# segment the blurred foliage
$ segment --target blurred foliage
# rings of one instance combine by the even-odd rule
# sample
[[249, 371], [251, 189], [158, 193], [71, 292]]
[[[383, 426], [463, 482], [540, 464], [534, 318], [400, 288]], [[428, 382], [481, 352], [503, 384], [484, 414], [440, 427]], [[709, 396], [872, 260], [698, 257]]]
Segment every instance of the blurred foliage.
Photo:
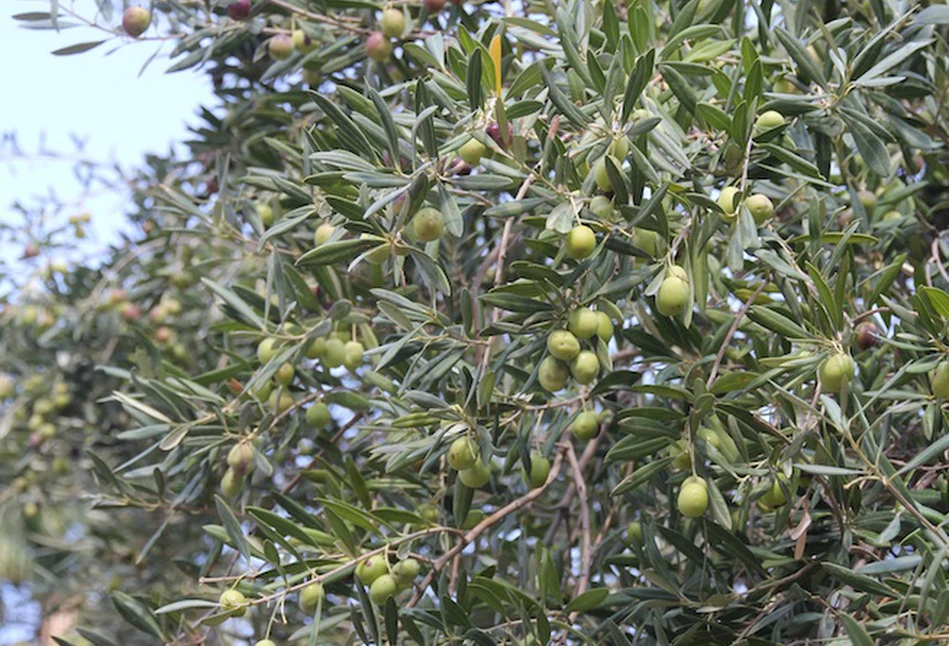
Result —
[[143, 12], [99, 0], [88, 14], [64, 3], [13, 16], [27, 28], [94, 27], [103, 40], [63, 45], [57, 55], [80, 55], [104, 44], [153, 48], [171, 72], [210, 74], [218, 104], [203, 108], [184, 157], [151, 157], [125, 182], [134, 234], [82, 264], [62, 261], [87, 226], [84, 214], [57, 228], [39, 206], [22, 229], [7, 228], [24, 253], [3, 268], [10, 285], [0, 320], [0, 576], [40, 602], [46, 634], [52, 618], [67, 618], [54, 643], [64, 645], [138, 643], [450, 644], [928, 644], [949, 642], [947, 513], [949, 257], [947, 6], [886, 0], [793, 2], [727, 0], [444, 4], [443, 0], [388, 5], [360, 0], [155, 1]]

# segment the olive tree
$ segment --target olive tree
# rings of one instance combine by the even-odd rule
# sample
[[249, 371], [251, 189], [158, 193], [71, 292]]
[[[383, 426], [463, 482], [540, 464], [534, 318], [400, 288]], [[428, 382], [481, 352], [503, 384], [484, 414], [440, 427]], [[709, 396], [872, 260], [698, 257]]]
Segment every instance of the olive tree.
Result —
[[935, 3], [588, 0], [536, 3], [371, 2], [363, 0], [216, 0], [121, 7], [99, 0], [89, 12], [62, 3], [13, 17], [36, 29], [82, 23], [102, 31], [103, 40], [66, 44], [57, 54], [84, 54], [94, 70], [96, 46], [153, 47], [170, 72], [210, 75], [216, 91], [182, 157], [152, 158], [128, 183], [135, 234], [87, 266], [65, 267], [53, 259], [64, 234], [82, 229], [81, 219], [25, 241], [30, 273], [8, 298], [2, 330], [3, 397], [0, 572], [64, 622], [56, 643], [453, 644], [928, 644], [949, 641], [947, 427], [949, 290], [947, 222], [948, 8]]

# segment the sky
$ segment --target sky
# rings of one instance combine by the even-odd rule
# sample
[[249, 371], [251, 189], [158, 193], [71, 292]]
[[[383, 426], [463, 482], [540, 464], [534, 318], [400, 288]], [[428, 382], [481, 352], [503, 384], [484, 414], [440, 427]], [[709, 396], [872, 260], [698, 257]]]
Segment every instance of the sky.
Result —
[[[194, 114], [198, 105], [211, 103], [211, 88], [205, 77], [191, 70], [171, 75], [163, 74], [169, 62], [158, 56], [140, 76], [143, 65], [161, 46], [157, 41], [134, 42], [128, 37], [115, 38], [90, 51], [72, 56], [52, 56], [51, 51], [78, 43], [101, 39], [108, 34], [83, 26], [58, 32], [23, 29], [11, 16], [22, 12], [49, 11], [49, 0], [4, 0], [0, 5], [0, 60], [6, 61], [2, 75], [4, 97], [0, 102], [0, 142], [12, 131], [24, 153], [35, 153], [44, 148], [76, 157], [75, 136], [86, 141], [85, 156], [99, 160], [115, 160], [128, 169], [136, 166], [147, 152], [164, 152], [187, 136], [187, 124], [196, 122]], [[9, 207], [15, 199], [30, 202], [33, 196], [46, 194], [51, 188], [64, 201], [73, 201], [81, 194], [70, 163], [45, 159], [24, 159], [13, 156], [8, 145], [0, 144], [0, 222], [22, 221]], [[98, 196], [76, 211], [88, 210], [92, 216], [89, 244], [106, 243], [115, 239], [115, 233], [121, 225], [121, 195]], [[73, 4], [80, 15], [94, 16], [94, 0], [74, 0]], [[112, 21], [117, 25], [122, 17], [118, 11]], [[3, 258], [9, 255], [0, 248]], [[166, 43], [163, 52], [171, 50]]]

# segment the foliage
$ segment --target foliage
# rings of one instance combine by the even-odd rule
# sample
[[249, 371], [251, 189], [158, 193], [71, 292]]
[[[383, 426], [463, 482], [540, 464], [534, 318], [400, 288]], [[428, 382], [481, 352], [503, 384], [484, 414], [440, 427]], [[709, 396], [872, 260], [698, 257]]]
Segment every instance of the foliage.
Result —
[[[130, 182], [136, 234], [88, 266], [63, 267], [54, 254], [63, 232], [24, 239], [31, 275], [18, 283], [3, 312], [0, 573], [41, 601], [44, 614], [72, 612], [78, 626], [57, 643], [230, 643], [270, 638], [279, 643], [677, 644], [938, 643], [949, 638], [946, 451], [949, 447], [947, 336], [947, 81], [947, 8], [883, 0], [807, 3], [720, 0], [471, 4], [397, 4], [406, 21], [398, 38], [375, 32], [384, 6], [360, 0], [268, 0], [246, 4], [157, 2], [121, 36], [122, 15], [106, 0], [92, 16], [61, 6], [14, 16], [35, 29], [86, 23], [133, 47], [174, 44], [169, 71], [209, 74], [219, 103], [203, 110], [185, 159], [154, 159]], [[102, 43], [65, 45], [58, 54], [79, 54]]]

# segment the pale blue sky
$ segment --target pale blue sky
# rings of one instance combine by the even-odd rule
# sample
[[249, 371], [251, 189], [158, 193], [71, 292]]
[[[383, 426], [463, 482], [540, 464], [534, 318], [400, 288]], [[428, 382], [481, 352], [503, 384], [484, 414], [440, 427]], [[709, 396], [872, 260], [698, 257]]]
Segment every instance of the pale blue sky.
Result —
[[[191, 70], [169, 76], [163, 73], [169, 62], [159, 57], [139, 76], [143, 64], [161, 45], [155, 41], [138, 42], [119, 37], [83, 54], [62, 57], [52, 56], [51, 51], [80, 42], [102, 39], [105, 33], [87, 28], [66, 29], [60, 32], [23, 29], [11, 16], [20, 12], [49, 11], [49, 0], [6, 0], [0, 4], [0, 60], [6, 61], [2, 74], [3, 98], [0, 102], [0, 136], [16, 131], [19, 145], [26, 153], [39, 151], [45, 133], [46, 148], [60, 152], [75, 152], [72, 135], [87, 140], [86, 156], [103, 160], [115, 159], [126, 168], [135, 167], [147, 152], [162, 152], [187, 137], [186, 124], [195, 122], [194, 114], [198, 105], [211, 102], [211, 87], [204, 76]], [[28, 200], [53, 188], [64, 201], [74, 200], [81, 194], [69, 163], [11, 158], [9, 147], [0, 144], [0, 219], [9, 222], [14, 216], [8, 207], [14, 199]], [[93, 217], [92, 243], [110, 241], [121, 220], [122, 196], [106, 195], [89, 202], [87, 206]], [[74, 5], [81, 14], [93, 16], [93, 0], [75, 0]], [[114, 19], [117, 25], [122, 16], [118, 11]], [[171, 44], [164, 44], [163, 52], [170, 51]]]

